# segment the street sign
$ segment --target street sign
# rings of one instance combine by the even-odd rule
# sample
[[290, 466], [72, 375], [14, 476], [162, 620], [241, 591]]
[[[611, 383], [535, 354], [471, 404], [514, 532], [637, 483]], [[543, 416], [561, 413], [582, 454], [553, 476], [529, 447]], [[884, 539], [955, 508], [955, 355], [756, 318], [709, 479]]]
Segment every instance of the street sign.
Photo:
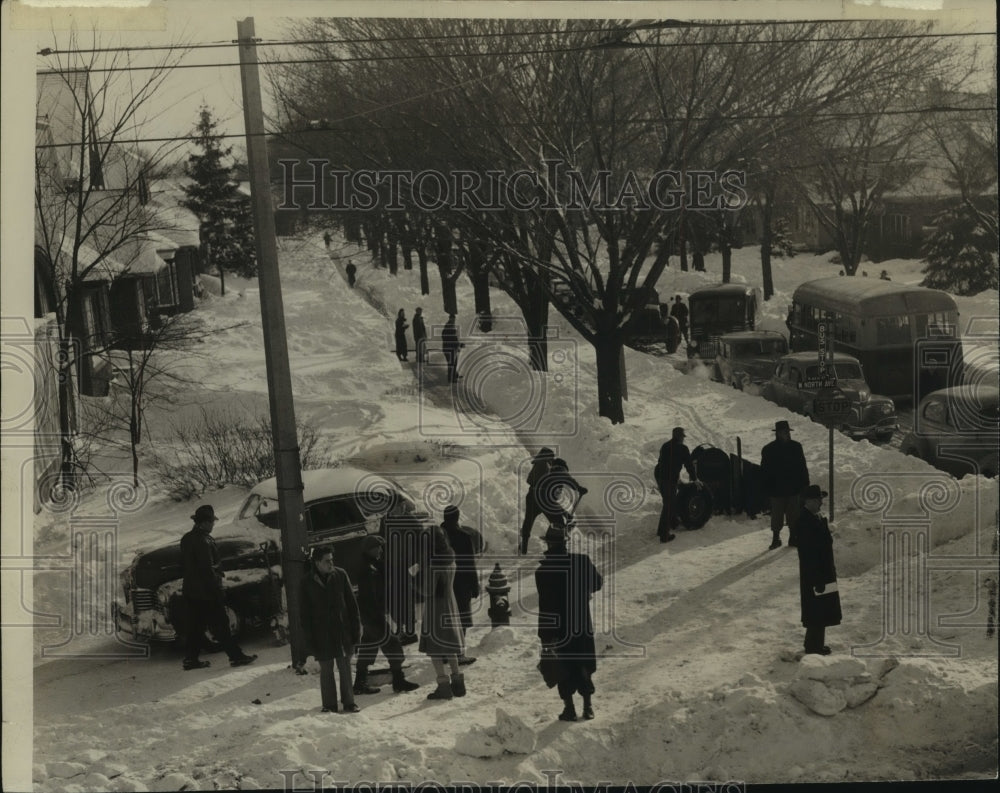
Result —
[[852, 404], [850, 400], [845, 398], [835, 398], [817, 398], [814, 402], [814, 413], [818, 419], [822, 421], [829, 420], [836, 420], [852, 413]]
[[834, 388], [837, 386], [837, 382], [836, 378], [824, 378], [822, 379], [809, 379], [801, 381], [797, 384], [797, 388], [802, 389], [825, 389]]

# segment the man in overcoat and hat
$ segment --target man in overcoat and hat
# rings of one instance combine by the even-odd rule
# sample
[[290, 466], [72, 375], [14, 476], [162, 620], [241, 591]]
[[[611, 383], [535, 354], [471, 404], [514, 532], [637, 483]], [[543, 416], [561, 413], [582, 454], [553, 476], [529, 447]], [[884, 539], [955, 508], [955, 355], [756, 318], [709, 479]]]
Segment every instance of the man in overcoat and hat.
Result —
[[226, 653], [232, 666], [242, 666], [253, 662], [258, 656], [244, 653], [232, 636], [222, 583], [224, 576], [217, 547], [211, 535], [217, 518], [211, 505], [200, 505], [191, 517], [195, 525], [181, 538], [180, 545], [183, 576], [182, 593], [187, 615], [187, 630], [186, 653], [182, 668], [189, 670], [209, 667], [211, 662], [198, 659], [204, 640], [207, 627]]
[[775, 549], [781, 547], [780, 531], [786, 521], [789, 529], [789, 546], [797, 545], [797, 523], [800, 513], [800, 497], [809, 482], [809, 473], [801, 444], [791, 439], [791, 430], [788, 421], [778, 420], [775, 425], [776, 439], [762, 448], [760, 470], [762, 491], [770, 499], [772, 542], [768, 549]]
[[[476, 559], [484, 550], [484, 543], [481, 533], [473, 527], [460, 524], [460, 509], [454, 505], [449, 505], [444, 508], [442, 527], [447, 535], [449, 543], [455, 555], [456, 570], [453, 583], [454, 592], [464, 638], [472, 624], [472, 600], [480, 595], [480, 587]], [[458, 659], [460, 665], [467, 665], [475, 662], [476, 658], [462, 653]]]
[[583, 719], [595, 718], [591, 698], [595, 690], [592, 677], [596, 669], [596, 654], [590, 604], [591, 596], [603, 586], [602, 576], [587, 555], [568, 551], [566, 530], [553, 524], [544, 536], [547, 549], [535, 574], [538, 597], [538, 635], [544, 648], [553, 652], [558, 659], [561, 671], [558, 690], [565, 706], [558, 719], [565, 721], [577, 721], [577, 715], [573, 697], [577, 692], [583, 696]]
[[657, 532], [660, 542], [670, 542], [677, 536], [672, 532], [680, 525], [676, 507], [677, 493], [681, 471], [686, 470], [691, 481], [695, 481], [697, 477], [693, 466], [690, 452], [685, 443], [685, 431], [683, 427], [673, 427], [671, 439], [662, 445], [654, 472], [654, 476], [663, 501]]
[[809, 485], [804, 492], [804, 508], [799, 519], [797, 535], [800, 577], [801, 619], [806, 630], [804, 642], [805, 653], [827, 655], [831, 654], [831, 649], [824, 644], [826, 628], [841, 624], [842, 616], [833, 551], [833, 542], [827, 519], [820, 514], [823, 498], [828, 494], [817, 485]]

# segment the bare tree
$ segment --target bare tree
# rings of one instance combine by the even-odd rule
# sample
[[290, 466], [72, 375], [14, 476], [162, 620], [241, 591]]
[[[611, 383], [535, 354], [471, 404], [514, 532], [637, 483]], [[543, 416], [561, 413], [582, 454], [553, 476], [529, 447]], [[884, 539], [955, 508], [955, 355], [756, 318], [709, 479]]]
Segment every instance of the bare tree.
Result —
[[149, 70], [128, 74], [128, 55], [111, 49], [97, 32], [87, 36], [72, 32], [64, 39], [57, 38], [44, 53], [50, 60], [50, 68], [39, 72], [35, 197], [35, 248], [47, 265], [55, 297], [61, 354], [59, 360], [62, 472], [64, 485], [72, 488], [78, 463], [75, 455], [69, 406], [74, 372], [107, 350], [111, 341], [110, 328], [98, 327], [95, 333], [87, 319], [87, 291], [94, 284], [107, 283], [126, 273], [149, 251], [148, 236], [166, 227], [148, 208], [148, 174], [172, 158], [178, 144], [170, 143], [140, 152], [133, 143], [150, 119], [151, 101], [183, 54], [182, 48], [170, 49], [155, 58]]

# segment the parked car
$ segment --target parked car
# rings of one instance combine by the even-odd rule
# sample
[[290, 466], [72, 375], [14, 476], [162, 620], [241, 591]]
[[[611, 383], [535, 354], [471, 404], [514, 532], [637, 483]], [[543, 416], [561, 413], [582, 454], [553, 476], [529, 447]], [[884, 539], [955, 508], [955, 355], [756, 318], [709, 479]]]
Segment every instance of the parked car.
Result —
[[[412, 499], [397, 482], [383, 476], [349, 467], [302, 472], [306, 527], [309, 546], [334, 544], [336, 562], [355, 582], [362, 563], [362, 540], [371, 533], [387, 537], [390, 532], [406, 530], [424, 531], [426, 514], [418, 512]], [[282, 577], [277, 485], [275, 477], [258, 483], [247, 496], [232, 523], [218, 527], [212, 532], [221, 557], [226, 604], [233, 632], [237, 635], [246, 628], [276, 625], [275, 619], [282, 610]], [[180, 540], [187, 527], [178, 527], [177, 540], [158, 548], [139, 552], [121, 574], [122, 596], [112, 604], [113, 614], [118, 631], [137, 640], [171, 641], [185, 632]], [[397, 559], [396, 570], [405, 570], [410, 560]], [[416, 542], [409, 542], [406, 547], [416, 548]]]
[[719, 381], [750, 393], [759, 394], [761, 386], [773, 373], [776, 362], [784, 355], [788, 354], [788, 343], [782, 334], [771, 331], [743, 331], [722, 335], [719, 340], [714, 377]]
[[1000, 412], [998, 404], [998, 387], [979, 385], [962, 385], [934, 391], [922, 400], [915, 411], [913, 429], [904, 436], [900, 449], [906, 454], [918, 457], [938, 468], [959, 478], [969, 473], [995, 477], [1000, 467]]
[[854, 439], [887, 441], [899, 427], [894, 401], [888, 397], [872, 394], [859, 361], [851, 356], [837, 352], [827, 368], [827, 379], [820, 381], [820, 368], [816, 352], [800, 352], [786, 355], [779, 360], [770, 379], [763, 386], [761, 395], [773, 402], [810, 417], [821, 423], [837, 428]]

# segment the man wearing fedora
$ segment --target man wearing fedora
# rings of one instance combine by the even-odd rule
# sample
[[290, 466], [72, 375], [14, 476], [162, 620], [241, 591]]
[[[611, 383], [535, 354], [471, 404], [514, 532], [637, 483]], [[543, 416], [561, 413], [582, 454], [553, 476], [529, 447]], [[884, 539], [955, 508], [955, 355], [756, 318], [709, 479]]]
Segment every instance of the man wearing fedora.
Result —
[[583, 719], [594, 719], [591, 698], [595, 689], [591, 678], [596, 669], [596, 653], [590, 603], [593, 594], [601, 589], [603, 582], [601, 575], [587, 555], [568, 551], [566, 530], [552, 524], [543, 538], [548, 547], [535, 574], [538, 597], [538, 635], [544, 649], [558, 658], [560, 672], [557, 686], [565, 707], [558, 719], [565, 721], [577, 721], [577, 714], [573, 699], [575, 692], [583, 696]]
[[763, 447], [761, 455], [761, 480], [763, 493], [770, 499], [772, 542], [768, 549], [775, 549], [781, 546], [780, 533], [783, 523], [787, 522], [789, 529], [789, 546], [795, 546], [797, 542], [797, 523], [800, 513], [800, 497], [810, 480], [802, 445], [791, 439], [791, 430], [787, 421], [782, 420], [775, 423], [776, 439]]
[[840, 625], [842, 616], [832, 544], [832, 536], [826, 518], [819, 514], [823, 498], [828, 494], [814, 484], [807, 487], [804, 494], [804, 509], [799, 519], [797, 530], [800, 579], [801, 621], [806, 630], [804, 642], [805, 653], [827, 655], [831, 654], [831, 649], [824, 644], [826, 627]]
[[189, 670], [209, 667], [211, 662], [198, 660], [204, 637], [206, 626], [226, 653], [232, 666], [241, 666], [253, 662], [258, 656], [245, 654], [232, 637], [225, 602], [219, 552], [211, 534], [217, 518], [211, 505], [201, 505], [190, 518], [195, 522], [193, 528], [183, 536], [180, 542], [183, 576], [182, 594], [187, 614], [187, 632], [186, 653], [182, 668]]
[[684, 427], [673, 427], [671, 439], [661, 446], [658, 461], [654, 469], [654, 477], [662, 497], [662, 507], [658, 525], [657, 533], [661, 543], [672, 541], [677, 536], [673, 533], [679, 524], [679, 517], [677, 513], [677, 493], [681, 471], [686, 470], [691, 482], [697, 479], [689, 449], [684, 443], [685, 435]]

